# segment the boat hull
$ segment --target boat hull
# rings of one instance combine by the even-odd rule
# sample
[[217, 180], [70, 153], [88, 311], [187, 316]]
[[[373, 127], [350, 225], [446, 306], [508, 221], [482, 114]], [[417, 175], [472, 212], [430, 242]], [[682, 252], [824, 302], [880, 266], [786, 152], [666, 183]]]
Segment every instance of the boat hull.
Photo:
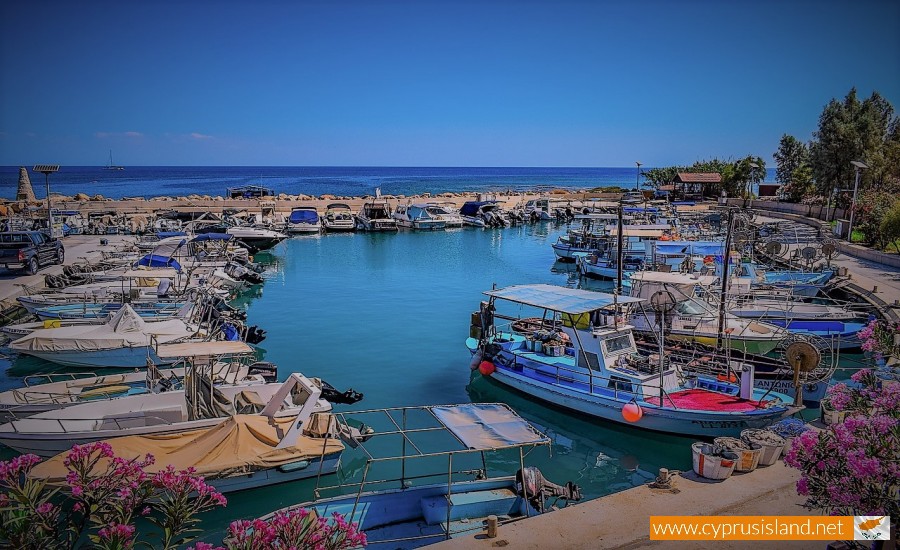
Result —
[[707, 438], [726, 436], [739, 437], [741, 431], [750, 428], [763, 428], [791, 414], [792, 410], [788, 408], [751, 414], [739, 413], [722, 413], [678, 410], [669, 408], [661, 408], [645, 403], [640, 403], [643, 414], [638, 422], [630, 423], [625, 421], [622, 415], [622, 408], [631, 401], [608, 399], [597, 395], [570, 389], [563, 390], [551, 384], [530, 378], [498, 366], [491, 378], [498, 382], [549, 403], [608, 421], [654, 431]]
[[105, 350], [79, 351], [42, 351], [24, 350], [19, 353], [37, 357], [43, 360], [70, 367], [91, 369], [102, 368], [142, 369], [147, 367], [148, 356], [157, 366], [171, 364], [176, 360], [159, 358], [151, 346], [129, 347]]

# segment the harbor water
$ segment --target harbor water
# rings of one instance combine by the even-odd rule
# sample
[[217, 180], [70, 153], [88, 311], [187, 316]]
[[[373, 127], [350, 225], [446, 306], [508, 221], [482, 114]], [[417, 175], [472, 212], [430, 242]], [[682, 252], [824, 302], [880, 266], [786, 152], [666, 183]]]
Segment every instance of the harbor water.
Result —
[[[469, 333], [470, 315], [491, 287], [538, 282], [572, 286], [579, 284], [574, 265], [558, 263], [550, 246], [567, 227], [544, 223], [498, 230], [465, 229], [435, 232], [361, 233], [293, 237], [255, 258], [268, 264], [264, 283], [235, 303], [248, 308], [249, 322], [267, 329], [268, 337], [261, 345], [266, 360], [277, 363], [282, 381], [292, 370], [326, 380], [341, 391], [350, 387], [366, 395], [353, 409], [471, 402], [506, 402], [553, 439], [552, 454], [537, 450], [527, 459], [555, 483], [579, 483], [588, 499], [640, 485], [654, 478], [661, 467], [680, 470], [690, 469], [690, 439], [633, 429], [545, 406], [469, 371], [471, 356], [463, 344]], [[273, 486], [229, 495], [227, 508], [209, 513], [204, 522], [205, 540], [218, 541], [232, 519], [257, 517], [284, 506], [313, 499], [314, 480]], [[22, 358], [14, 361], [0, 360], [4, 388], [21, 386], [23, 375], [52, 369], [38, 360]], [[611, 283], [589, 281], [584, 288], [609, 291]], [[357, 467], [345, 457], [345, 469]]]

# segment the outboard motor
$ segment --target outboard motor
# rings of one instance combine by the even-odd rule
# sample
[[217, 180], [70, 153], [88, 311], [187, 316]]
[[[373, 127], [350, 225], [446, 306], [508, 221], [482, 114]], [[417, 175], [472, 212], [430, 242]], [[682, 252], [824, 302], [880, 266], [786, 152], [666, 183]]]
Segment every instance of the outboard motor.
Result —
[[258, 344], [265, 340], [266, 336], [266, 331], [255, 325], [247, 328], [246, 338], [245, 339], [247, 343], [253, 345]]
[[333, 403], [344, 404], [353, 404], [363, 399], [364, 395], [361, 393], [356, 391], [351, 388], [343, 392], [340, 392], [327, 382], [323, 380], [319, 380], [322, 389], [321, 398]]
[[269, 383], [276, 382], [277, 380], [277, 366], [270, 362], [264, 361], [258, 361], [249, 365], [248, 370], [249, 375], [261, 375], [265, 381]]
[[546, 480], [538, 468], [534, 467], [527, 467], [522, 470], [517, 471], [515, 484], [516, 492], [520, 497], [525, 498], [540, 514], [545, 511], [545, 500], [552, 498], [556, 499], [550, 509], [556, 509], [555, 502], [561, 499], [567, 501], [578, 501], [582, 499], [581, 488], [571, 482], [567, 482], [565, 486], [560, 486]]

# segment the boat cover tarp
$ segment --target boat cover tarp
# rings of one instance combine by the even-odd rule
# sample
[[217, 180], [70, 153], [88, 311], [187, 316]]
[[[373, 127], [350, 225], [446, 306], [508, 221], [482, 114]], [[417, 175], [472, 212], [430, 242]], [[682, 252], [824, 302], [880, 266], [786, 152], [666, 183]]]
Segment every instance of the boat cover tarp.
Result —
[[[280, 442], [280, 435], [287, 432], [295, 418], [272, 419], [259, 415], [235, 415], [215, 426], [171, 434], [120, 437], [108, 440], [116, 456], [128, 459], [142, 459], [149, 453], [155, 457], [155, 463], [144, 468], [148, 473], [156, 473], [171, 465], [178, 471], [193, 467], [197, 475], [214, 478], [224, 477], [277, 467], [299, 461], [313, 459], [325, 455], [341, 452], [345, 446], [337, 439], [322, 439], [299, 435], [295, 446], [275, 449]], [[53, 484], [63, 484], [68, 471], [63, 462], [65, 453], [61, 453], [35, 467], [30, 474], [33, 478], [49, 480]], [[96, 474], [103, 472], [109, 464], [106, 460], [100, 460], [94, 470]]]
[[656, 252], [660, 254], [673, 255], [682, 254], [686, 254], [708, 256], [722, 256], [724, 253], [724, 242], [718, 241], [670, 241], [666, 242], [660, 241], [656, 243]]
[[438, 419], [470, 449], [477, 450], [486, 450], [547, 442], [547, 438], [535, 430], [529, 423], [505, 406], [498, 404], [475, 403], [463, 405], [431, 407], [432, 411]]
[[478, 215], [478, 211], [482, 206], [487, 205], [492, 205], [497, 204], [496, 201], [469, 201], [464, 203], [460, 211], [461, 215], [473, 217]]
[[92, 351], [116, 349], [128, 347], [141, 347], [150, 345], [151, 336], [159, 343], [165, 343], [192, 336], [194, 332], [182, 321], [178, 319], [150, 322], [145, 322], [127, 303], [118, 310], [107, 323], [100, 325], [79, 325], [37, 330], [12, 342], [9, 348], [21, 351]]
[[181, 271], [181, 266], [173, 257], [154, 254], [150, 254], [143, 257], [134, 265], [137, 266], [171, 268], [179, 272]]
[[317, 212], [313, 210], [295, 210], [290, 213], [289, 221], [294, 224], [301, 223], [315, 224], [319, 219]]
[[532, 284], [530, 285], [516, 285], [497, 290], [487, 291], [486, 295], [518, 303], [570, 314], [580, 314], [612, 306], [616, 303], [625, 304], [640, 301], [639, 299], [624, 296], [620, 296], [616, 299], [612, 294], [603, 293], [544, 284]]
[[241, 354], [253, 352], [253, 348], [244, 342], [238, 341], [209, 341], [207, 342], [188, 342], [160, 345], [157, 349], [157, 354], [160, 358], [212, 356], [231, 354]]
[[678, 302], [694, 295], [694, 290], [698, 285], [707, 287], [715, 283], [717, 278], [713, 276], [698, 276], [672, 272], [668, 273], [646, 271], [633, 273], [630, 279], [633, 290], [631, 294], [649, 300], [657, 291], [670, 291]]

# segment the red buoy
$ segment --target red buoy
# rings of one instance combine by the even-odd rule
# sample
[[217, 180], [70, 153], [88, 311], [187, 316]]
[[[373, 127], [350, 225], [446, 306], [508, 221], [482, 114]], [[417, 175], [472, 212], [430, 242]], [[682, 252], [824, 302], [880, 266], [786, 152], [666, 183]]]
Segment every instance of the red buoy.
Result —
[[495, 366], [493, 362], [487, 361], [482, 361], [479, 365], [479, 370], [481, 374], [485, 376], [490, 376], [495, 370]]
[[636, 403], [632, 401], [624, 406], [621, 413], [624, 419], [628, 422], [633, 423], [638, 421], [642, 418], [643, 412], [641, 407]]

